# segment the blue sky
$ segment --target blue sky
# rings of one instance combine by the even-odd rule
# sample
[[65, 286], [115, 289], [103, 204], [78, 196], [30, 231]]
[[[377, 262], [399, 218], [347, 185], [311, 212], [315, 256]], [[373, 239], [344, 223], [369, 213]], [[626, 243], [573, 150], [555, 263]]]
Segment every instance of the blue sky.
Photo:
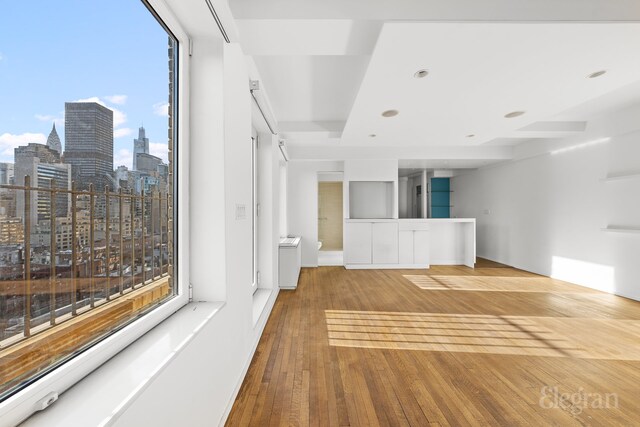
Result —
[[0, 18], [0, 162], [13, 162], [13, 148], [31, 142], [45, 142], [54, 121], [60, 137], [64, 145], [64, 102], [93, 99], [114, 110], [114, 166], [124, 164], [130, 168], [133, 138], [137, 137], [138, 128], [143, 123], [151, 143], [150, 152], [166, 159], [167, 130], [166, 105], [168, 94], [167, 34], [139, 0], [61, 0], [57, 1], [34, 0], [3, 2]]

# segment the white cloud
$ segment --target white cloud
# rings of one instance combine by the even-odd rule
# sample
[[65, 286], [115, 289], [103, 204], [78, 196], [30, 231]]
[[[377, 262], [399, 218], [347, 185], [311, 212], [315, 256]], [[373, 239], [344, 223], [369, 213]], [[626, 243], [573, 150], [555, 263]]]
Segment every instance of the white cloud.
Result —
[[120, 138], [128, 136], [133, 134], [133, 130], [129, 128], [120, 128], [118, 129], [114, 129], [114, 138]]
[[128, 97], [127, 95], [113, 95], [109, 96], [105, 96], [105, 99], [111, 103], [114, 104], [118, 105], [122, 105], [126, 104]]
[[95, 97], [84, 98], [73, 101], [74, 102], [95, 102], [106, 107], [106, 104], [98, 97], [93, 96]]
[[36, 114], [35, 116], [38, 120], [46, 122], [54, 121], [55, 117], [51, 115], [44, 115]]
[[168, 117], [168, 110], [169, 104], [166, 102], [160, 102], [153, 104], [153, 106], [152, 106], [154, 114], [164, 117]]
[[62, 111], [61, 116], [47, 115], [35, 114], [35, 118], [41, 121], [50, 123], [53, 122], [59, 127], [64, 126], [64, 111], [63, 113]]
[[0, 136], [0, 156], [9, 156], [13, 160], [14, 150], [16, 147], [26, 145], [29, 143], [38, 143], [45, 144], [47, 137], [41, 133], [25, 133], [17, 135], [13, 134], [5, 133]]
[[127, 118], [126, 114], [121, 111], [114, 108], [108, 107], [113, 110], [113, 123], [114, 129], [122, 125], [127, 122]]
[[3, 54], [1, 52], [0, 54], [0, 60], [1, 62], [4, 58]]
[[133, 157], [131, 151], [123, 148], [117, 151], [114, 157], [114, 167], [119, 167], [117, 166], [123, 165], [132, 170], [132, 161]]
[[168, 144], [166, 143], [150, 143], [149, 146], [149, 151], [151, 155], [158, 157], [162, 159], [164, 163], [168, 163]]

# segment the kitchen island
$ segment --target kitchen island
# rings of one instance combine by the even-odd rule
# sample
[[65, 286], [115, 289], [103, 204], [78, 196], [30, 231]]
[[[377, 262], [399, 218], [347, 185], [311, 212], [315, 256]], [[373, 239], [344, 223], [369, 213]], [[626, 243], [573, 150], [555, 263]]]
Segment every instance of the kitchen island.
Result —
[[345, 268], [353, 269], [423, 269], [433, 265], [465, 265], [473, 268], [476, 260], [476, 221], [474, 217], [437, 219], [345, 219], [344, 238]]

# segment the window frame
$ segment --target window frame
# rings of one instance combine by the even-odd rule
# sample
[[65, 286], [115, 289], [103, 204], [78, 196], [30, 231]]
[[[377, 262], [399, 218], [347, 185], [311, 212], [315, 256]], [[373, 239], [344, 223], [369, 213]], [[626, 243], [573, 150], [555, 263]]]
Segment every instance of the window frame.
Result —
[[17, 425], [35, 412], [47, 407], [47, 402], [61, 394], [189, 302], [188, 252], [189, 248], [188, 164], [189, 154], [189, 111], [188, 107], [189, 73], [189, 37], [164, 1], [160, 0], [140, 0], [143, 4], [165, 29], [176, 41], [177, 53], [175, 57], [174, 86], [174, 136], [173, 159], [174, 163], [173, 208], [174, 251], [173, 260], [175, 292], [173, 297], [152, 310], [134, 319], [88, 348], [81, 351], [71, 359], [17, 392], [0, 402], [0, 419], [10, 425]]
[[259, 286], [259, 250], [258, 246], [259, 242], [259, 208], [258, 167], [258, 158], [259, 154], [258, 150], [259, 138], [256, 130], [252, 128], [252, 132], [251, 143], [251, 155], [252, 203], [252, 207], [251, 211], [252, 217], [252, 281], [251, 288], [252, 296], [256, 292]]

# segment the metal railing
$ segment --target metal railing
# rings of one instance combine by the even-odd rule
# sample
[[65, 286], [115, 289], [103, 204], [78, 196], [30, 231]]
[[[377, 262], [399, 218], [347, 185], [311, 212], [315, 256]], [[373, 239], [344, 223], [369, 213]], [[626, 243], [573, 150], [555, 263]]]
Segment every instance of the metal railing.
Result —
[[[88, 312], [114, 299], [170, 274], [171, 270], [170, 219], [170, 195], [153, 190], [147, 194], [120, 189], [112, 193], [106, 185], [103, 191], [96, 191], [92, 183], [87, 190], [78, 190], [74, 181], [70, 189], [56, 188], [52, 179], [48, 188], [32, 187], [30, 176], [25, 176], [24, 185], [0, 185], [0, 189], [22, 195], [22, 203], [16, 203], [15, 217], [22, 217], [24, 241], [3, 243], [0, 264], [0, 348], [4, 348], [71, 318]], [[66, 202], [66, 208], [59, 203], [63, 198]], [[60, 211], [67, 213], [63, 216], [58, 215]], [[42, 244], [47, 239], [48, 246]]]

